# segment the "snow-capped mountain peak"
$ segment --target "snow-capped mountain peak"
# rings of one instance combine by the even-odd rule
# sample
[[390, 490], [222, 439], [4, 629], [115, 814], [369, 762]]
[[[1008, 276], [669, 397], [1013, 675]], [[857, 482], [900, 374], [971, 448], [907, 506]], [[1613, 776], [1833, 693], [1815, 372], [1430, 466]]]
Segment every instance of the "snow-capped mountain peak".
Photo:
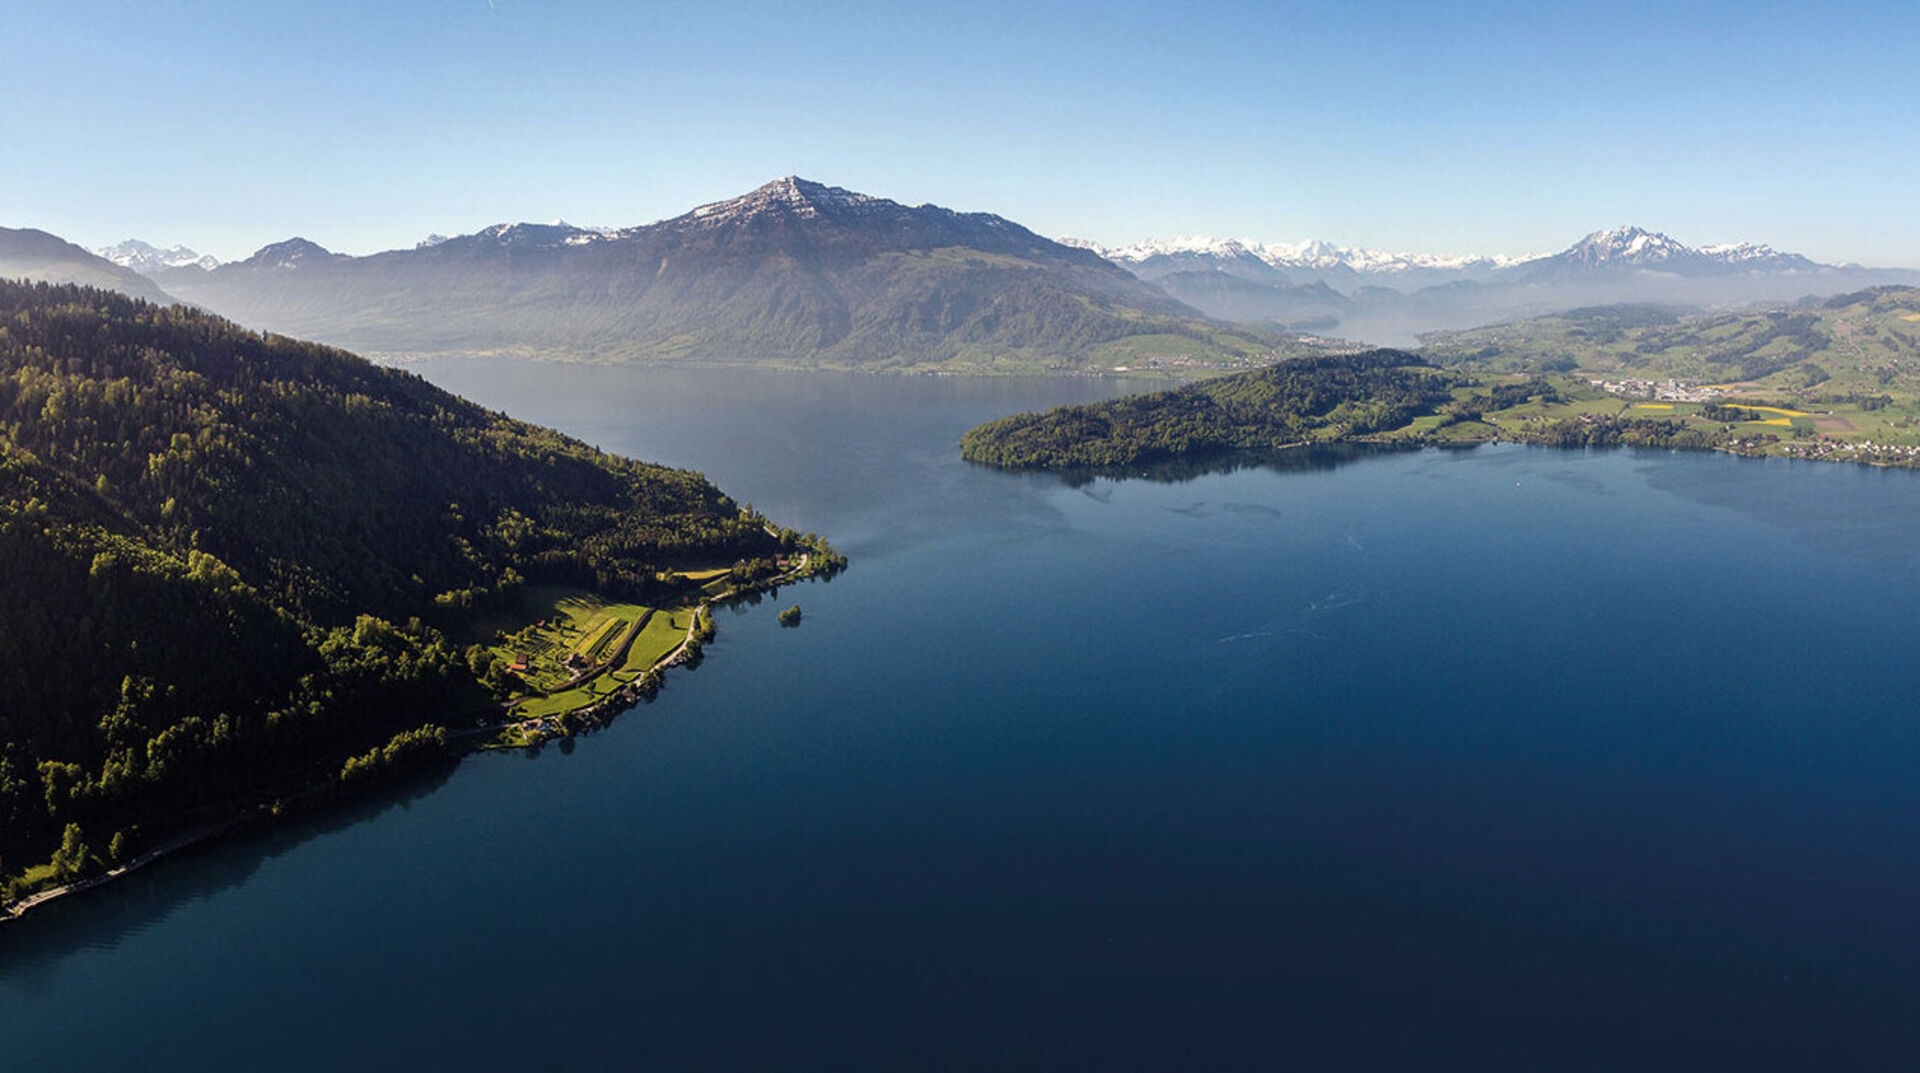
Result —
[[678, 219], [701, 224], [719, 224], [767, 214], [780, 214], [809, 219], [828, 214], [841, 214], [896, 205], [890, 201], [790, 175], [773, 181], [737, 197], [697, 207]]
[[1767, 245], [1747, 242], [1690, 247], [1664, 234], [1629, 225], [1590, 234], [1551, 260], [1563, 266], [1596, 269], [1617, 266], [1696, 272], [1749, 271], [1802, 271], [1821, 267], [1802, 255], [1781, 252]]
[[220, 261], [209, 255], [203, 255], [182, 245], [161, 249], [138, 239], [130, 239], [117, 244], [92, 251], [107, 260], [145, 275], [151, 275], [162, 270], [192, 266], [210, 270], [219, 266]]
[[1565, 260], [1584, 265], [1624, 264], [1643, 265], [1661, 264], [1698, 255], [1695, 251], [1662, 233], [1648, 231], [1636, 226], [1625, 225], [1616, 228], [1590, 233], [1561, 255]]
[[1802, 255], [1780, 251], [1766, 244], [1743, 242], [1732, 244], [1718, 244], [1701, 247], [1699, 253], [1710, 259], [1733, 267], [1752, 268], [1789, 269], [1796, 270], [1821, 267]]
[[1362, 273], [1396, 273], [1419, 269], [1454, 269], [1474, 267], [1505, 267], [1522, 259], [1493, 255], [1452, 256], [1396, 252], [1341, 246], [1318, 238], [1292, 243], [1263, 243], [1237, 239], [1216, 239], [1199, 235], [1168, 240], [1150, 240], [1121, 247], [1104, 247], [1083, 240], [1062, 239], [1063, 244], [1089, 249], [1123, 265], [1136, 266], [1156, 257], [1178, 258], [1207, 257], [1226, 259], [1253, 257], [1276, 269], [1347, 269]]

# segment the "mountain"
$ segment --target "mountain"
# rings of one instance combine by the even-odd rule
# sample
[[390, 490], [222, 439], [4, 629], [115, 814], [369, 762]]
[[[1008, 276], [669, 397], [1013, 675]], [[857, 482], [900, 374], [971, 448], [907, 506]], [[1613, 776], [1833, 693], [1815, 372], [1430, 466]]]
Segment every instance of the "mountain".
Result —
[[1888, 286], [1821, 299], [1811, 299], [1738, 312], [1702, 312], [1652, 305], [1615, 305], [1585, 308], [1430, 337], [1423, 352], [1438, 363], [1507, 372], [1578, 372], [1581, 376], [1658, 381], [1673, 379], [1708, 384], [1744, 383], [1756, 392], [1820, 407], [1841, 400], [1891, 394], [1902, 412], [1920, 395], [1920, 288]]
[[245, 260], [235, 265], [236, 270], [257, 272], [262, 271], [279, 271], [318, 267], [344, 259], [346, 255], [334, 253], [307, 239], [298, 237], [264, 247]]
[[523, 582], [579, 585], [630, 599], [662, 594], [664, 568], [771, 556], [777, 538], [699, 474], [612, 457], [570, 438], [481, 409], [419, 379], [326, 347], [253, 332], [184, 306], [164, 308], [92, 288], [0, 282], [0, 626], [0, 886], [78, 830], [97, 857], [123, 860], [120, 850], [333, 776], [348, 758], [401, 736], [385, 756], [433, 741], [437, 725], [487, 709], [485, 648], [460, 649], [434, 627], [514, 602]]
[[1170, 274], [1184, 272], [1215, 272], [1260, 283], [1283, 284], [1291, 282], [1288, 275], [1277, 263], [1249, 245], [1236, 240], [1216, 240], [1197, 238], [1174, 243], [1144, 243], [1122, 249], [1106, 249], [1076, 240], [1062, 239], [1064, 243], [1091, 250], [1123, 266], [1144, 280], [1156, 281]]
[[0, 227], [0, 279], [18, 279], [54, 283], [73, 283], [102, 288], [161, 304], [170, 304], [175, 300], [153, 281], [138, 273], [46, 232], [34, 229], [13, 229]]
[[1748, 243], [1692, 248], [1663, 234], [1632, 226], [1625, 226], [1592, 233], [1559, 254], [1526, 261], [1515, 267], [1521, 280], [1565, 279], [1609, 273], [1655, 272], [1689, 276], [1815, 272], [1834, 269], [1839, 266], [1820, 265], [1803, 256], [1779, 252], [1770, 247]]
[[1095, 366], [1130, 358], [1168, 354], [1235, 360], [1268, 355], [1274, 345], [1262, 334], [1225, 328], [1091, 252], [1060, 245], [999, 216], [903, 204], [791, 176], [658, 223], [612, 231], [521, 223], [365, 257], [344, 257], [297, 239], [189, 279], [167, 277], [181, 296], [255, 328], [306, 336], [379, 354], [496, 353], [602, 360], [748, 362], [876, 368], [1028, 369]]
[[114, 263], [151, 277], [169, 269], [192, 268], [211, 270], [220, 264], [219, 260], [209, 255], [202, 255], [185, 246], [177, 245], [163, 250], [139, 240], [129, 239], [113, 246], [99, 249], [93, 252]]
[[1293, 286], [1283, 282], [1263, 282], [1224, 270], [1214, 269], [1171, 272], [1157, 277], [1154, 282], [1168, 294], [1213, 317], [1236, 322], [1270, 322], [1298, 330], [1330, 330], [1355, 309], [1357, 303], [1321, 281]]
[[[1920, 273], [1820, 263], [1755, 242], [1691, 247], [1669, 236], [1633, 225], [1590, 233], [1557, 254], [1525, 258], [1394, 254], [1317, 242], [1265, 244], [1240, 240], [1184, 239], [1108, 249], [1081, 242], [1206, 314], [1226, 320], [1280, 323], [1379, 345], [1411, 346], [1427, 334], [1603, 305], [1648, 303], [1718, 309], [1842, 293], [1867, 287], [1919, 283]], [[1320, 285], [1337, 293], [1337, 304], [1315, 295], [1288, 293], [1279, 281], [1262, 278], [1263, 269], [1282, 274], [1289, 285]]]
[[1246, 240], [1191, 237], [1171, 240], [1153, 240], [1122, 247], [1104, 247], [1078, 240], [1062, 240], [1097, 252], [1146, 280], [1156, 280], [1175, 271], [1220, 271], [1259, 282], [1325, 283], [1346, 294], [1362, 286], [1396, 284], [1405, 288], [1479, 277], [1518, 262], [1511, 258], [1488, 256], [1453, 256], [1400, 253], [1341, 246], [1318, 239], [1295, 243], [1259, 243]]

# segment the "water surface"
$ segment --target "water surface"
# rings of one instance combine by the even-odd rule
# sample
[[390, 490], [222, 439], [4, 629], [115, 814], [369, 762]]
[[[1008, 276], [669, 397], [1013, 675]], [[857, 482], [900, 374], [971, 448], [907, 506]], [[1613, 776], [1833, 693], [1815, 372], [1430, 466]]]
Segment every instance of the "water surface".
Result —
[[[1567, 452], [1516, 447], [1392, 454], [1209, 474], [1173, 484], [1006, 475], [960, 463], [954, 441], [977, 420], [1117, 390], [1091, 381], [980, 381], [448, 363], [424, 369], [437, 383], [624, 453], [696, 468], [779, 521], [823, 532], [855, 559], [849, 573], [722, 616], [709, 661], [611, 728], [566, 747], [469, 758], [446, 779], [188, 855], [0, 931], [0, 1051], [21, 1068], [629, 1067], [1514, 1068], [1905, 1066], [1920, 1032], [1920, 839], [1920, 671], [1902, 653], [1914, 630], [1920, 485], [1910, 474], [1699, 455]], [[800, 628], [779, 629], [773, 610], [797, 601]]]

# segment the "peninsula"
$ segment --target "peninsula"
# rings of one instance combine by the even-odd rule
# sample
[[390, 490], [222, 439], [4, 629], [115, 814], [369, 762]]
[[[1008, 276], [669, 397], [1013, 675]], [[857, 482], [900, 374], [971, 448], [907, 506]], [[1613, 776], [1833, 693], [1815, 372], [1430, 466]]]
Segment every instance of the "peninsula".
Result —
[[[657, 685], [662, 663], [694, 654], [712, 629], [706, 603], [845, 565], [824, 540], [778, 527], [729, 498], [698, 474], [611, 456], [563, 435], [484, 410], [419, 379], [322, 346], [248, 331], [204, 313], [77, 286], [0, 282], [0, 868], [0, 917], [50, 890], [89, 882], [199, 835], [311, 803], [471, 746], [532, 740], [598, 719]], [[546, 682], [541, 660], [515, 658], [546, 639], [548, 651], [576, 624], [597, 630], [574, 682]]]
[[1464, 444], [1505, 440], [1563, 446], [1632, 445], [1857, 462], [1887, 466], [1920, 467], [1920, 288], [1888, 287], [1782, 309], [1739, 314], [1689, 314], [1653, 307], [1604, 307], [1429, 339], [1420, 352], [1385, 350], [1295, 360], [1146, 395], [1003, 418], [971, 429], [960, 441], [965, 459], [998, 467], [1104, 471], [1317, 443]]

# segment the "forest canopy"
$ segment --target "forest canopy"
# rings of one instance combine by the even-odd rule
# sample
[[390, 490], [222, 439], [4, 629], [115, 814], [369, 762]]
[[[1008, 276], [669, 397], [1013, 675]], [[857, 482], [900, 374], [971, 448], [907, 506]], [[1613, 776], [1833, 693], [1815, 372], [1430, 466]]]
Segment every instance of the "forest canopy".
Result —
[[734, 561], [768, 553], [778, 542], [764, 519], [744, 510], [698, 474], [609, 456], [577, 440], [485, 410], [412, 376], [315, 344], [247, 331], [214, 316], [80, 287], [0, 282], [0, 656], [0, 851], [7, 865], [75, 839], [100, 849], [141, 823], [160, 826], [405, 738], [410, 753], [435, 737], [418, 729], [486, 702], [466, 658], [435, 626], [514, 595], [525, 582], [567, 583], [643, 598], [661, 571], [680, 564]]
[[971, 461], [1012, 468], [1125, 467], [1238, 450], [1271, 450], [1307, 441], [1347, 438], [1398, 428], [1447, 401], [1453, 380], [1410, 353], [1376, 349], [1362, 354], [1300, 359], [1161, 392], [1090, 404], [1060, 407], [1042, 414], [1019, 414], [984, 424], [966, 433], [961, 442], [962, 456]]

